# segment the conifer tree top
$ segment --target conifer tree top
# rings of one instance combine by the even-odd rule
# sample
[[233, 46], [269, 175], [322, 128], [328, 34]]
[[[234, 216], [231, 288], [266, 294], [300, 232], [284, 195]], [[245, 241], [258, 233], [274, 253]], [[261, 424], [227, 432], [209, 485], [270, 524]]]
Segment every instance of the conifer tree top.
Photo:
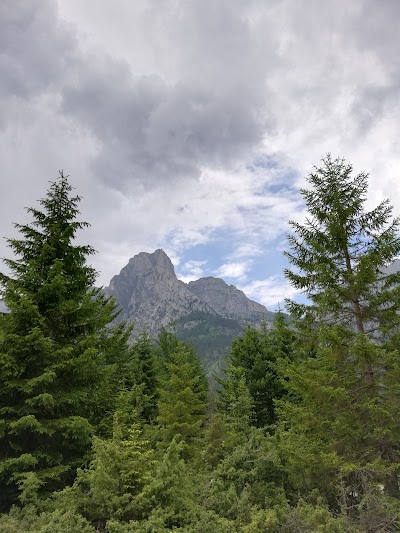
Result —
[[73, 189], [64, 173], [60, 170], [58, 179], [51, 183], [46, 197], [39, 201], [41, 208], [25, 208], [32, 215], [33, 221], [29, 224], [14, 224], [22, 237], [7, 239], [8, 246], [14, 252], [14, 259], [2, 259], [11, 272], [11, 276], [0, 275], [3, 288], [4, 300], [12, 310], [14, 300], [22, 295], [38, 295], [43, 287], [57, 276], [62, 277], [68, 284], [68, 292], [71, 297], [83, 295], [93, 286], [97, 275], [94, 269], [85, 263], [87, 256], [94, 254], [95, 250], [91, 246], [74, 244], [75, 237], [79, 230], [89, 226], [87, 222], [78, 221], [80, 196], [70, 196]]
[[378, 315], [394, 318], [394, 311], [398, 298], [394, 288], [399, 281], [399, 274], [385, 275], [384, 270], [386, 265], [394, 260], [400, 253], [399, 218], [392, 218], [392, 207], [387, 199], [370, 211], [366, 210], [368, 186], [368, 173], [362, 172], [353, 176], [353, 167], [343, 159], [334, 159], [328, 154], [322, 161], [322, 165], [313, 169], [307, 180], [311, 187], [300, 190], [307, 207], [308, 215], [304, 224], [293, 221], [289, 222], [295, 233], [288, 236], [290, 251], [284, 253], [294, 269], [285, 269], [285, 274], [293, 286], [307, 296], [311, 302], [310, 307], [288, 302], [289, 311], [299, 316], [312, 315], [318, 320], [338, 321], [355, 328], [360, 332], [366, 332], [366, 323], [375, 320]]

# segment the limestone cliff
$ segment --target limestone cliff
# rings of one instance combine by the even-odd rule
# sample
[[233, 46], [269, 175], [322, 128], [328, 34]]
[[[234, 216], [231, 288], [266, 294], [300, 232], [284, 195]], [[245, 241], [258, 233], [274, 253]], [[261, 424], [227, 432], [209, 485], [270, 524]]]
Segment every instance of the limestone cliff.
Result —
[[155, 337], [162, 327], [174, 330], [178, 337], [195, 346], [208, 372], [217, 372], [223, 358], [228, 352], [232, 339], [240, 335], [247, 323], [257, 324], [263, 319], [272, 322], [275, 313], [268, 312], [264, 306], [247, 298], [245, 294], [232, 285], [228, 285], [221, 279], [209, 277], [186, 284], [177, 279], [172, 263], [163, 250], [157, 250], [153, 253], [140, 253], [132, 258], [119, 274], [113, 277], [105, 292], [114, 296], [121, 311], [119, 319], [134, 325], [132, 339], [145, 330], [151, 337]]
[[157, 250], [151, 254], [142, 252], [130, 259], [128, 264], [122, 269], [120, 273], [112, 278], [109, 286], [105, 290], [107, 294], [113, 295], [121, 309], [120, 319], [134, 324], [134, 334], [139, 333], [145, 329], [151, 335], [156, 334], [160, 329], [189, 314], [194, 311], [216, 314], [211, 308], [188, 289], [185, 283], [177, 279], [172, 262], [163, 250]]
[[247, 298], [244, 292], [232, 285], [228, 285], [225, 281], [219, 278], [207, 277], [195, 281], [189, 282], [187, 286], [190, 291], [197, 296], [208, 305], [216, 312], [225, 318], [238, 320], [242, 322], [258, 322], [263, 318], [273, 320], [274, 313], [268, 312], [264, 306]]

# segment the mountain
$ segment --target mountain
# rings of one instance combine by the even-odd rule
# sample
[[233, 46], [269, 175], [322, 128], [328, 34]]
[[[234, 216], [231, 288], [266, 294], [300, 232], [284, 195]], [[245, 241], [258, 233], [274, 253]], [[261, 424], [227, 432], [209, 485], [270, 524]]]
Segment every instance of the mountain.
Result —
[[119, 275], [114, 276], [105, 291], [109, 295], [113, 295], [121, 310], [119, 319], [134, 325], [134, 335], [146, 330], [150, 335], [154, 335], [163, 327], [167, 327], [173, 322], [193, 312], [215, 313], [210, 307], [197, 296], [189, 291], [185, 283], [177, 279], [172, 262], [163, 250], [157, 250], [151, 254], [142, 252], [130, 259], [128, 264], [122, 269]]
[[229, 285], [220, 278], [206, 277], [198, 280], [189, 282], [186, 287], [210, 307], [217, 313], [225, 318], [237, 320], [244, 322], [259, 322], [261, 318], [266, 317], [273, 321], [275, 315], [267, 310], [264, 306], [247, 298], [244, 292], [231, 285]]
[[172, 262], [164, 251], [160, 249], [152, 253], [142, 252], [132, 258], [119, 274], [113, 277], [109, 286], [105, 288], [106, 294], [114, 296], [121, 311], [118, 319], [134, 325], [132, 336], [135, 337], [143, 331], [147, 331], [153, 338], [162, 327], [173, 329], [178, 337], [195, 346], [208, 371], [215, 371], [220, 364], [222, 358], [228, 351], [232, 339], [241, 334], [247, 323], [257, 324], [263, 319], [271, 323], [275, 315], [267, 310], [264, 306], [247, 298], [244, 293], [232, 285], [226, 284], [222, 279], [207, 277], [186, 284], [177, 279]]
[[[233, 339], [241, 334], [248, 323], [257, 324], [262, 320], [272, 322], [275, 316], [262, 305], [247, 298], [243, 292], [219, 278], [207, 277], [186, 284], [177, 279], [172, 262], [165, 252], [160, 249], [152, 253], [142, 252], [132, 258], [119, 274], [114, 276], [104, 291], [107, 295], [114, 296], [120, 311], [117, 320], [133, 324], [132, 340], [145, 330], [153, 339], [162, 327], [173, 330], [180, 339], [193, 345], [204, 362], [205, 369], [209, 373], [218, 371]], [[8, 310], [0, 300], [0, 313]]]

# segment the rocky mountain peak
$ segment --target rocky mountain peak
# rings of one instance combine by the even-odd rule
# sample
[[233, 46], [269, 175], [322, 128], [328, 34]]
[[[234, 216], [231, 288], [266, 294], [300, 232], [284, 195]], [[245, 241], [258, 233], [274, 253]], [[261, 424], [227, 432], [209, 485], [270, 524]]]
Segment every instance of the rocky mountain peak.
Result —
[[264, 316], [273, 315], [273, 313], [269, 313], [264, 306], [247, 298], [243, 291], [239, 290], [233, 285], [228, 285], [223, 279], [211, 277], [206, 277], [188, 283], [188, 289], [206, 303], [219, 314], [225, 318], [236, 319], [246, 322], [258, 321]]
[[177, 279], [172, 262], [163, 250], [157, 250], [153, 253], [142, 252], [131, 258], [119, 274], [113, 277], [105, 292], [114, 296], [121, 311], [119, 319], [134, 325], [133, 338], [145, 330], [150, 336], [155, 336], [162, 327], [174, 328], [178, 337], [194, 345], [210, 369], [223, 355], [227, 353], [232, 339], [240, 334], [247, 323], [257, 324], [264, 318], [268, 321], [273, 321], [274, 314], [268, 312], [264, 306], [247, 298], [242, 291], [218, 278], [208, 277], [187, 284]]
[[152, 273], [155, 271], [166, 274], [164, 275], [175, 277], [174, 267], [168, 255], [161, 249], [157, 249], [152, 253], [141, 252], [129, 260], [128, 266], [124, 268], [129, 267], [129, 271], [135, 270], [143, 274]]
[[128, 264], [119, 273], [111, 279], [109, 287], [105, 289], [107, 293], [112, 294], [116, 299], [119, 305], [124, 309], [128, 306], [133, 294], [140, 292], [146, 287], [150, 290], [155, 289], [159, 286], [170, 285], [177, 280], [172, 262], [163, 250], [159, 249], [152, 253], [141, 252], [129, 260]]
[[185, 284], [177, 279], [172, 262], [164, 251], [160, 249], [152, 253], [141, 252], [129, 260], [128, 264], [122, 269], [120, 273], [112, 278], [109, 287], [105, 288], [106, 293], [114, 296], [121, 310], [119, 318], [135, 324], [134, 333], [138, 333], [145, 329], [151, 335], [156, 334], [162, 327], [166, 327], [176, 320], [195, 311], [216, 314], [209, 306], [188, 290]]

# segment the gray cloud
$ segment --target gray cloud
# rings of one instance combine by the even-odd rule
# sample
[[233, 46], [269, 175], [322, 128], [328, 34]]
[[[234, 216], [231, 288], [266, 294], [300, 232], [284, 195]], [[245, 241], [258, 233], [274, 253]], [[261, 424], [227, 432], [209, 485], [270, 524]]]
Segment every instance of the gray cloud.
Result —
[[[19, 218], [12, 210], [31, 204], [45, 193], [48, 180], [56, 177], [58, 168], [64, 168], [85, 199], [84, 214], [94, 225], [88, 236], [106, 259], [98, 265], [110, 274], [133, 253], [163, 244], [169, 235], [177, 250], [196, 242], [207, 242], [216, 227], [231, 230], [241, 243], [251, 243], [256, 253], [284, 231], [286, 218], [298, 207], [290, 186], [280, 192], [280, 184], [307, 172], [327, 151], [350, 158], [361, 169], [371, 170], [374, 197], [389, 191], [400, 206], [393, 184], [400, 157], [396, 143], [399, 136], [399, 39], [397, 32], [400, 6], [397, 0], [311, 1], [306, 4], [292, 0], [184, 0], [113, 2], [98, 0], [3, 0], [0, 4], [0, 153], [3, 163], [2, 185], [6, 183], [0, 220], [4, 228]], [[252, 167], [267, 154], [277, 168]]]
[[232, 98], [223, 99], [208, 92], [182, 83], [170, 88], [158, 77], [142, 77], [135, 82], [125, 79], [123, 69], [113, 69], [110, 64], [111, 78], [107, 79], [92, 72], [75, 87], [63, 90], [63, 109], [88, 127], [101, 143], [99, 158], [95, 165], [96, 171], [101, 173], [105, 181], [114, 186], [120, 180], [136, 180], [153, 185], [155, 180], [173, 181], [179, 178], [198, 177], [201, 165], [210, 165], [219, 167], [229, 165], [231, 161], [239, 160], [253, 149], [261, 140], [265, 125], [256, 114], [249, 112], [244, 101], [237, 101]]
[[23, 99], [28, 99], [44, 91], [56, 88], [62, 80], [64, 72], [68, 70], [74, 54], [75, 42], [73, 33], [67, 31], [59, 21], [55, 4], [50, 0], [3, 0], [0, 5], [0, 51], [1, 98], [12, 96]]
[[360, 87], [352, 109], [353, 116], [357, 124], [357, 129], [360, 134], [369, 130], [383, 117], [389, 114], [398, 114], [400, 110], [399, 105], [400, 83], [400, 58], [398, 51], [400, 42], [399, 35], [400, 3], [394, 0], [383, 2], [376, 0], [366, 0], [363, 4], [359, 15], [363, 22], [363, 31], [355, 32], [354, 37], [355, 45], [368, 61], [372, 74], [371, 78], [368, 83]]
[[197, 179], [204, 165], [226, 167], [249, 156], [261, 141], [267, 124], [256, 71], [252, 65], [252, 51], [249, 27], [244, 18], [223, 3], [210, 3], [209, 10], [195, 2], [190, 2], [178, 20], [177, 45], [185, 49], [186, 55], [177, 61], [186, 76], [171, 84], [158, 75], [134, 76], [126, 62], [91, 53], [79, 52], [76, 37], [72, 30], [58, 20], [54, 4], [48, 0], [14, 1], [7, 1], [2, 8], [2, 24], [6, 31], [2, 32], [4, 48], [2, 71], [4, 97], [31, 99], [42, 93], [52, 92], [60, 96], [60, 111], [87, 130], [97, 143], [98, 153], [92, 164], [94, 173], [109, 186], [126, 191], [139, 182], [152, 187], [155, 181], [177, 182], [182, 179]]
[[249, 25], [223, 3], [198, 6], [198, 2], [190, 2], [186, 5], [178, 4], [183, 13], [177, 19], [175, 44], [186, 53], [177, 60], [182, 73], [175, 82], [168, 83], [159, 75], [133, 77], [127, 65], [105, 57], [100, 63], [93, 59], [88, 69], [88, 61], [83, 64], [73, 85], [65, 85], [63, 92], [63, 109], [88, 127], [100, 142], [99, 158], [94, 162], [94, 170], [108, 183], [122, 188], [134, 180], [151, 185], [156, 181], [175, 181], [198, 178], [202, 165], [225, 167], [250, 155], [261, 142], [267, 126], [263, 89], [258, 82], [263, 73], [253, 61]]

